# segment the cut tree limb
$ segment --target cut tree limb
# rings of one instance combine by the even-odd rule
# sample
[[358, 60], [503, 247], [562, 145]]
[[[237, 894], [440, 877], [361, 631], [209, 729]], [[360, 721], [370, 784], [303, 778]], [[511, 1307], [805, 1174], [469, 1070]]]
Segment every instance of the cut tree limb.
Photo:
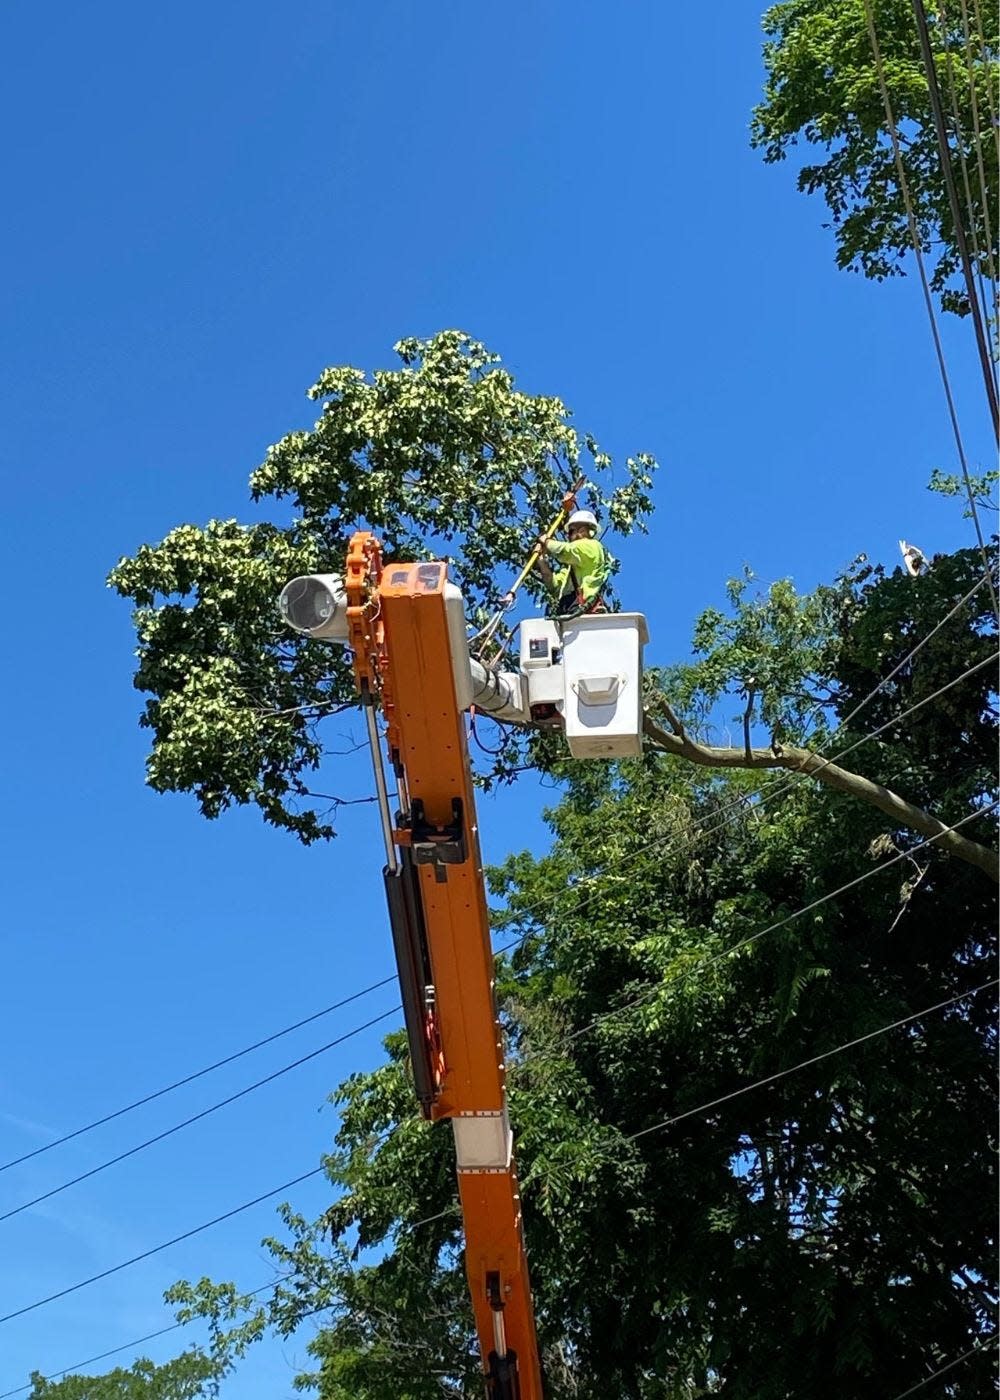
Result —
[[668, 732], [647, 714], [644, 718], [644, 734], [658, 749], [706, 767], [752, 769], [783, 769], [800, 772], [879, 809], [899, 824], [924, 836], [935, 838], [935, 843], [954, 856], [975, 866], [996, 882], [1000, 882], [1000, 859], [997, 852], [961, 834], [884, 786], [843, 768], [819, 755], [797, 747], [733, 749], [708, 746], [692, 740], [672, 714], [667, 717], [679, 732]]

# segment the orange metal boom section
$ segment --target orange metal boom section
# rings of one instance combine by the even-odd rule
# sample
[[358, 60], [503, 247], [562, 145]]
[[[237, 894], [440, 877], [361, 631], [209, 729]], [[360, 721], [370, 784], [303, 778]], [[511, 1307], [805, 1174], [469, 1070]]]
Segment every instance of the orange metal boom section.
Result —
[[[438, 1052], [427, 1057], [427, 1090], [422, 1100], [427, 1117], [453, 1119], [458, 1160], [458, 1183], [466, 1237], [466, 1267], [490, 1400], [543, 1400], [537, 1344], [522, 1228], [519, 1189], [507, 1118], [502, 1039], [494, 998], [493, 959], [463, 716], [455, 686], [445, 599], [447, 575], [445, 564], [387, 565], [376, 585], [377, 545], [369, 535], [353, 539], [347, 578], [355, 630], [355, 667], [361, 689], [380, 690], [389, 728], [389, 746], [405, 809], [392, 836], [415, 888], [430, 982], [423, 988], [426, 1042]], [[368, 603], [361, 607], [361, 557], [370, 565]], [[421, 1033], [408, 1021], [415, 1078]]]

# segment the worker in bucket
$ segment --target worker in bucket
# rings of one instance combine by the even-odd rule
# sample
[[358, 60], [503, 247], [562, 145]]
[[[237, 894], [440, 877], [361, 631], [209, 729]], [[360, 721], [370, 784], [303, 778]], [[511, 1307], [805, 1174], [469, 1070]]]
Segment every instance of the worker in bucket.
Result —
[[[554, 596], [549, 615], [555, 617], [572, 617], [580, 614], [607, 611], [601, 595], [611, 570], [612, 559], [597, 537], [597, 519], [590, 510], [575, 510], [567, 521], [565, 542], [541, 536], [538, 540], [536, 566], [546, 586]], [[554, 570], [546, 557], [551, 555], [560, 567]]]

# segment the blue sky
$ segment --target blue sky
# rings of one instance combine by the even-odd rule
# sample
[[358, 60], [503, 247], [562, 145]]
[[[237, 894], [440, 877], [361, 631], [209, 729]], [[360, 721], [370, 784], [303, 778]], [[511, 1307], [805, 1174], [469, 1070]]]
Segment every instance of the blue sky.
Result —
[[[391, 365], [394, 340], [459, 325], [497, 348], [527, 390], [559, 394], [612, 454], [649, 450], [661, 459], [652, 535], [623, 549], [622, 598], [649, 616], [653, 662], [684, 660], [693, 619], [747, 561], [767, 580], [791, 574], [802, 589], [829, 578], [860, 551], [895, 564], [901, 534], [931, 552], [971, 541], [970, 524], [923, 489], [933, 466], [954, 470], [955, 457], [916, 281], [874, 285], [836, 271], [822, 205], [795, 192], [792, 166], [767, 168], [748, 147], [748, 117], [761, 83], [756, 9], [551, 1], [517, 7], [258, 3], [75, 6], [8, 0], [0, 24], [5, 53], [0, 407], [5, 589], [4, 979], [0, 1012], [0, 1159], [15, 1157], [321, 1008], [391, 970], [375, 818], [366, 806], [345, 813], [336, 843], [307, 851], [241, 812], [206, 824], [190, 800], [146, 791], [128, 611], [103, 585], [115, 560], [181, 522], [251, 514], [245, 479], [270, 442], [315, 416], [302, 394], [325, 364]], [[194, 1127], [0, 1225], [0, 1313], [9, 1312], [145, 1250], [314, 1167], [336, 1125], [324, 1096], [348, 1072], [377, 1062], [380, 1037], [371, 1030]], [[276, 1224], [267, 1204], [132, 1268], [0, 1327], [0, 1392], [170, 1323], [159, 1295], [176, 1277], [206, 1274], [256, 1288], [271, 1272], [258, 1240]], [[0, 1175], [0, 1214], [113, 1156], [394, 1005], [390, 989], [104, 1128]], [[487, 856], [544, 846], [543, 791], [532, 782], [481, 807]], [[965, 327], [950, 327], [946, 340], [971, 458], [988, 459], [987, 427]], [[246, 1400], [287, 1395], [307, 1338], [259, 1349], [233, 1388]], [[349, 760], [330, 778], [347, 797], [370, 791], [365, 764]], [[299, 1210], [318, 1213], [329, 1195], [316, 1179], [291, 1193]], [[176, 1333], [139, 1349], [159, 1360], [177, 1351]]]

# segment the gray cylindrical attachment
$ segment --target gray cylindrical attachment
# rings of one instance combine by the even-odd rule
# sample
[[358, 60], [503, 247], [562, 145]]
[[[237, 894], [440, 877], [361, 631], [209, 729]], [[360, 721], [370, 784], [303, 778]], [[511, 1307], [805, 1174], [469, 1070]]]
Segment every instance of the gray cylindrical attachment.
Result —
[[347, 602], [342, 576], [335, 574], [317, 574], [294, 578], [285, 586], [279, 598], [279, 609], [286, 622], [295, 630], [312, 638], [344, 642], [348, 641]]

